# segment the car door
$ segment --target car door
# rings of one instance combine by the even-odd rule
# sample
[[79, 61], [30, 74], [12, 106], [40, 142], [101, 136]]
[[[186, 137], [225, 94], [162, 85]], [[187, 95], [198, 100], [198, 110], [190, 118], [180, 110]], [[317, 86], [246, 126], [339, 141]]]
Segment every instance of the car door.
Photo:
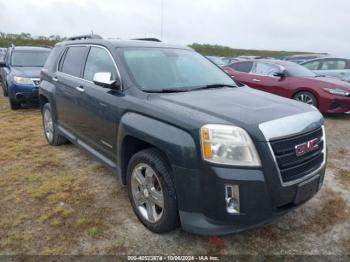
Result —
[[249, 78], [250, 86], [253, 88], [278, 95], [283, 96], [287, 96], [288, 91], [287, 93], [288, 77], [278, 77], [273, 75], [283, 71], [283, 69], [278, 65], [266, 62], [255, 61], [252, 69], [250, 73], [250, 80]]
[[324, 59], [321, 64], [319, 69], [317, 72], [324, 75], [335, 77], [341, 79], [347, 78], [349, 76], [350, 72], [350, 71], [347, 67], [347, 60], [345, 59]]
[[83, 73], [83, 77], [85, 81], [83, 86], [84, 92], [82, 93], [83, 103], [80, 114], [82, 115], [83, 123], [80, 127], [79, 132], [90, 145], [99, 152], [111, 159], [115, 158], [117, 131], [117, 125], [119, 117], [119, 110], [118, 110], [122, 96], [120, 92], [115, 90], [97, 85], [93, 82], [94, 76], [97, 73], [111, 73], [111, 80], [119, 79], [119, 75], [117, 67], [111, 54], [107, 48], [100, 46], [91, 46], [87, 58]]
[[57, 121], [60, 126], [64, 128], [75, 136], [78, 135], [80, 127], [82, 124], [82, 119], [79, 113], [79, 108], [81, 105], [81, 92], [80, 87], [83, 85], [84, 81], [81, 77], [83, 66], [86, 56], [88, 50], [88, 46], [68, 46], [65, 52], [59, 63], [58, 70], [54, 75], [53, 80], [55, 82], [56, 90], [56, 98], [55, 98], [57, 106]]

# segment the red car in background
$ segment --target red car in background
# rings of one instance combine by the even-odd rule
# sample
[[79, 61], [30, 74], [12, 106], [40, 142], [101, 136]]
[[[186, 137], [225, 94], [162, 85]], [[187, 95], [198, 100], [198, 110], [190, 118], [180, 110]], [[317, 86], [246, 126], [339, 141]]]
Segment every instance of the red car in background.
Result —
[[266, 60], [261, 59], [257, 60], [243, 61], [236, 62], [222, 68], [236, 80], [252, 88], [257, 89], [285, 97], [297, 100], [314, 106], [324, 113], [345, 113], [350, 114], [350, 84], [335, 78], [327, 77], [319, 75], [304, 67], [292, 62], [276, 60]]

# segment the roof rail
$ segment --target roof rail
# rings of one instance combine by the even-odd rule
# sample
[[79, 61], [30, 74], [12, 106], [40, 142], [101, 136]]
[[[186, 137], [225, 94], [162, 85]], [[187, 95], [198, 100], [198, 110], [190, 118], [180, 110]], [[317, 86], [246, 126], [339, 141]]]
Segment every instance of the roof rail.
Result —
[[156, 38], [134, 38], [136, 39], [132, 39], [130, 40], [134, 40], [149, 41], [158, 42], [162, 42], [162, 41]]
[[103, 38], [99, 35], [95, 34], [90, 34], [88, 35], [84, 35], [69, 37], [67, 40], [73, 41], [76, 40], [93, 39], [101, 39]]

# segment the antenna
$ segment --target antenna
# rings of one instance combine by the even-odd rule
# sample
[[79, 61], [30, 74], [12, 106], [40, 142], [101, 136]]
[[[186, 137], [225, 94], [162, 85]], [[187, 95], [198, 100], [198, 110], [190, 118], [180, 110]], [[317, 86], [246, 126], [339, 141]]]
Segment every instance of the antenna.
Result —
[[164, 0], [161, 0], [161, 38], [163, 41], [163, 28], [164, 14]]

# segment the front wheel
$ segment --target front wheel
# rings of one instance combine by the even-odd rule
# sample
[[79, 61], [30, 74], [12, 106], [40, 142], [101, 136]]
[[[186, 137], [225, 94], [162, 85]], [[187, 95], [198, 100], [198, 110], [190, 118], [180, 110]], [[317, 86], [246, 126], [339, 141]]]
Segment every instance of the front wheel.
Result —
[[177, 203], [175, 195], [175, 189], [170, 174], [170, 168], [160, 153], [155, 149], [147, 149], [139, 152], [134, 155], [129, 162], [127, 174], [127, 183], [128, 193], [134, 212], [143, 225], [144, 225], [151, 231], [155, 233], [166, 233], [171, 231], [179, 226]]
[[8, 92], [6, 87], [4, 83], [2, 86], [3, 91], [3, 95], [4, 97], [8, 97]]
[[17, 110], [21, 108], [21, 104], [15, 101], [11, 98], [9, 96], [9, 102], [11, 110]]
[[318, 106], [318, 102], [316, 97], [311, 93], [306, 91], [301, 91], [303, 92], [298, 92], [293, 98], [298, 101], [301, 102], [311, 105], [317, 108]]

